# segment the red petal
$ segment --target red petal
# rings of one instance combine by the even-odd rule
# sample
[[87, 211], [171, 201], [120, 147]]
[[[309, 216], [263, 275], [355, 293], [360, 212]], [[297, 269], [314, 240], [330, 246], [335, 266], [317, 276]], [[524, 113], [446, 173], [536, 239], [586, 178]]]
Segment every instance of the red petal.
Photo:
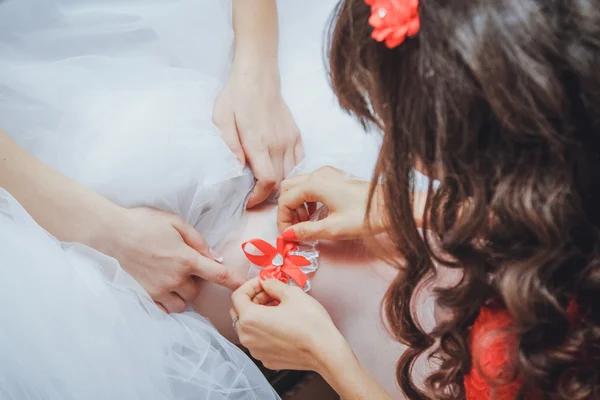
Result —
[[372, 14], [368, 21], [371, 26], [376, 29], [378, 29], [385, 26], [385, 24], [383, 20], [377, 15], [375, 14], [376, 13]]
[[306, 266], [311, 265], [311, 262], [304, 257], [302, 256], [292, 255], [288, 255], [286, 259], [288, 260], [295, 265], [300, 267], [301, 266]]
[[414, 19], [409, 23], [407, 33], [408, 36], [415, 36], [418, 32], [420, 28], [420, 20], [418, 18]]
[[405, 7], [400, 7], [402, 8], [399, 8], [390, 16], [396, 24], [403, 24], [410, 18], [411, 14], [411, 13], [409, 9]]
[[382, 29], [378, 29], [374, 30], [372, 34], [372, 38], [379, 42], [381, 42], [385, 40], [392, 34], [393, 30], [389, 28], [384, 28]]
[[386, 42], [386, 46], [389, 48], [394, 48], [400, 45], [405, 40], [406, 36], [406, 28], [404, 27], [395, 32], [387, 38]]

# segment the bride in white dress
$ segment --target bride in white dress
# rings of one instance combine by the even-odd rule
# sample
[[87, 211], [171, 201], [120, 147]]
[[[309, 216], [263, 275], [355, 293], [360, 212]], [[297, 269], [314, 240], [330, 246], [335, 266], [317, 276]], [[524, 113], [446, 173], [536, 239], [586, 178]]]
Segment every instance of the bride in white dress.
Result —
[[[212, 122], [214, 102], [227, 85], [233, 46], [230, 3], [214, 0], [6, 0], [0, 4], [0, 125], [18, 144], [46, 164], [125, 209], [149, 207], [177, 215], [202, 234], [200, 247], [221, 250], [226, 266], [235, 264], [236, 276], [248, 268], [239, 261], [239, 244], [246, 203], [253, 197], [254, 178], [249, 167], [243, 167], [223, 124], [228, 118], [217, 120], [224, 136]], [[93, 210], [77, 210], [65, 192], [59, 205], [63, 211], [43, 224], [24, 202], [37, 192], [25, 189], [21, 195], [0, 191], [0, 292], [6, 306], [0, 312], [0, 394], [6, 399], [268, 399], [278, 397], [246, 356], [220, 335], [209, 321], [195, 313], [168, 316], [153, 304], [160, 294], [152, 291], [154, 276], [136, 276], [141, 286], [112, 259], [82, 245], [59, 242], [37, 225], [19, 202], [48, 230], [64, 241], [88, 242], [53, 232], [50, 225]], [[327, 81], [323, 49], [325, 29], [336, 2], [332, 0], [279, 1], [280, 28], [279, 51], [282, 93], [302, 135], [303, 151], [282, 169], [287, 172], [304, 157], [291, 173], [306, 172], [327, 164], [369, 180], [378, 151], [379, 137], [367, 134], [339, 109]], [[203, 288], [195, 308], [212, 319], [227, 318], [228, 305], [210, 288]], [[380, 281], [369, 303], [369, 323], [357, 316], [353, 319], [372, 330], [387, 281]], [[241, 235], [262, 234], [274, 236], [274, 219], [267, 215]], [[391, 350], [364, 350], [374, 365], [397, 359], [398, 345]], [[316, 280], [315, 297], [329, 290]], [[111, 232], [116, 242], [125, 228]], [[163, 243], [147, 242], [144, 247], [151, 249]], [[385, 336], [377, 326], [373, 339]], [[359, 328], [356, 338], [365, 337]], [[112, 247], [101, 250], [110, 255]]]

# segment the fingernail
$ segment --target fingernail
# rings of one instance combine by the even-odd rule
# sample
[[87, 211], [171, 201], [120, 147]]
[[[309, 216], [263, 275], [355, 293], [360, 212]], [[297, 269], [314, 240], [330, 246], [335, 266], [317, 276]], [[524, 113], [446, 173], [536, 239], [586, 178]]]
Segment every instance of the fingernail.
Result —
[[296, 234], [293, 228], [290, 228], [283, 233], [282, 237], [285, 241], [292, 242], [298, 242], [298, 239]]
[[265, 272], [260, 274], [260, 279], [264, 281], [271, 279], [273, 279], [273, 275], [271, 273]]
[[222, 263], [224, 260], [222, 256], [219, 253], [212, 249], [209, 249], [209, 254], [211, 258], [215, 261], [219, 263]]

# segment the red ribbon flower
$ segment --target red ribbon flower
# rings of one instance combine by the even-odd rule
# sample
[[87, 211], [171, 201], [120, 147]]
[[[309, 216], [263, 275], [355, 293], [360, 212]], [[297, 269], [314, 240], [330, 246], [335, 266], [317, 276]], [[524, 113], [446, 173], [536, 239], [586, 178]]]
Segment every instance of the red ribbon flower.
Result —
[[[311, 262], [306, 258], [302, 256], [289, 254], [298, 249], [295, 243], [286, 242], [281, 236], [277, 238], [277, 248], [262, 239], [254, 239], [242, 244], [242, 248], [248, 260], [255, 265], [263, 268], [260, 273], [261, 279], [266, 279], [271, 276], [276, 279], [284, 283], [288, 283], [290, 277], [300, 288], [304, 288], [308, 279], [306, 275], [299, 267], [310, 266]], [[246, 247], [249, 243], [264, 254], [258, 255], [251, 254], [246, 251]]]
[[420, 21], [418, 11], [418, 0], [365, 0], [365, 3], [371, 7], [371, 16], [369, 19], [369, 23], [374, 29], [372, 33], [372, 38], [379, 42], [384, 42], [388, 48], [393, 48], [398, 46], [408, 37], [416, 36], [420, 28]]

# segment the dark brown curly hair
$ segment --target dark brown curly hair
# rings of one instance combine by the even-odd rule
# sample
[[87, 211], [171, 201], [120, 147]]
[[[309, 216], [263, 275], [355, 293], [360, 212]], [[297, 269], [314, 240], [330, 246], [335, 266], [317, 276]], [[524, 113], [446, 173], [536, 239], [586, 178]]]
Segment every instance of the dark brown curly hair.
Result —
[[[385, 133], [374, 182], [384, 182], [385, 200], [390, 237], [407, 262], [389, 289], [384, 306], [392, 333], [410, 348], [399, 361], [396, 378], [408, 398], [464, 399], [463, 378], [473, 368], [467, 337], [482, 305], [493, 304], [503, 307], [513, 319], [516, 342], [514, 367], [523, 380], [520, 398], [568, 399], [600, 399], [600, 0], [420, 0], [421, 28], [417, 36], [391, 50], [371, 39], [370, 8], [361, 0], [341, 0], [332, 26], [329, 52], [332, 84], [342, 106], [368, 125], [375, 125]], [[456, 286], [437, 290], [438, 305], [451, 311], [451, 317], [426, 334], [412, 317], [410, 302], [418, 283], [435, 272], [433, 259], [448, 267], [462, 270], [463, 278]], [[413, 215], [413, 169], [417, 162], [439, 181], [439, 189], [429, 185], [422, 228], [438, 233], [442, 251], [452, 257], [438, 259], [428, 239], [419, 233]], [[411, 372], [416, 358], [432, 347], [441, 367], [429, 376], [423, 389], [413, 381]], [[570, 323], [566, 309], [573, 301], [578, 306], [578, 319]]]

